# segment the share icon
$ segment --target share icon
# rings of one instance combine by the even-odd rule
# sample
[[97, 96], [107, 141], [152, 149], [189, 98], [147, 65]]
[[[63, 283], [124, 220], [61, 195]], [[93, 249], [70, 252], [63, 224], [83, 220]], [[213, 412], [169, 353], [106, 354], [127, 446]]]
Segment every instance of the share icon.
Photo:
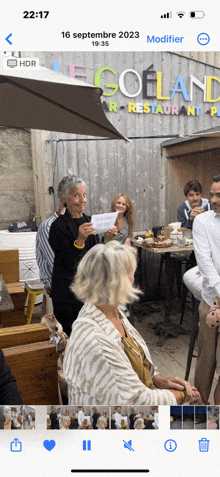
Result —
[[124, 443], [124, 448], [126, 448], [130, 450], [130, 451], [134, 451], [134, 449], [132, 447], [132, 440], [129, 440], [127, 443], [124, 439], [123, 441]]

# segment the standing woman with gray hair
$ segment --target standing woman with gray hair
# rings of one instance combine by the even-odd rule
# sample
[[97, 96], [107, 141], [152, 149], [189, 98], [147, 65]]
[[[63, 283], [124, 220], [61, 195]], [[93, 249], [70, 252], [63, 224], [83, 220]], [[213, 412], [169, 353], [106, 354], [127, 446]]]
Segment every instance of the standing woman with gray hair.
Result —
[[79, 262], [86, 252], [94, 246], [99, 241], [97, 235], [94, 235], [95, 230], [89, 216], [83, 213], [87, 202], [86, 185], [82, 179], [71, 176], [65, 176], [59, 184], [57, 192], [58, 197], [66, 209], [65, 214], [58, 217], [51, 225], [49, 237], [49, 242], [55, 254], [54, 265], [52, 277], [51, 296], [53, 303], [54, 313], [58, 321], [62, 324], [64, 332], [69, 336], [71, 332], [72, 324], [75, 320], [83, 304], [82, 302], [77, 299], [69, 287], [73, 279]]

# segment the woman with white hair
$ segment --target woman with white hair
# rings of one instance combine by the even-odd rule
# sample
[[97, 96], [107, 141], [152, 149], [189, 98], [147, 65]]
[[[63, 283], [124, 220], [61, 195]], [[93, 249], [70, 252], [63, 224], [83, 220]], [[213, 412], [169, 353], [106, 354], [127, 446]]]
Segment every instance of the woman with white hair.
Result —
[[64, 416], [61, 421], [60, 424], [60, 428], [61, 430], [65, 430], [66, 428], [68, 431], [71, 424], [71, 418], [68, 416]]
[[72, 332], [65, 353], [63, 367], [64, 374], [68, 387], [69, 406], [79, 402], [85, 405], [114, 405], [119, 402], [122, 406], [132, 404], [138, 405], [181, 404], [185, 401], [200, 403], [200, 396], [196, 388], [192, 388], [187, 382], [179, 378], [163, 378], [155, 369], [147, 345], [135, 328], [130, 324], [126, 317], [118, 307], [122, 304], [130, 303], [137, 298], [140, 292], [133, 287], [134, 277], [136, 266], [136, 252], [133, 248], [126, 245], [122, 245], [116, 241], [112, 241], [105, 245], [100, 243], [87, 252], [79, 264], [72, 289], [76, 296], [85, 303], [72, 327]]
[[106, 429], [107, 425], [107, 420], [104, 416], [100, 416], [97, 421], [96, 427], [99, 429]]
[[139, 430], [144, 429], [145, 427], [144, 423], [144, 419], [142, 418], [138, 418], [137, 420], [136, 418], [134, 425], [134, 429]]
[[82, 179], [71, 176], [65, 176], [59, 184], [57, 192], [58, 197], [66, 209], [65, 214], [58, 217], [51, 225], [49, 237], [49, 242], [55, 254], [51, 290], [51, 296], [53, 303], [54, 313], [58, 322], [62, 324], [64, 332], [69, 336], [71, 332], [72, 324], [76, 318], [83, 304], [75, 297], [69, 288], [75, 274], [79, 262], [86, 252], [98, 242], [98, 236], [93, 235], [95, 231], [90, 217], [83, 213], [87, 202], [86, 185]]

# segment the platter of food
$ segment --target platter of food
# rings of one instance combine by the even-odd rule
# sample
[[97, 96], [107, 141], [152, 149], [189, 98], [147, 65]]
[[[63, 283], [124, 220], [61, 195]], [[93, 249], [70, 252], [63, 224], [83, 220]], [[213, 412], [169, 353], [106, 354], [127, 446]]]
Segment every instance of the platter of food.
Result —
[[150, 239], [147, 239], [143, 240], [142, 245], [147, 247], [148, 248], [167, 248], [172, 246], [172, 240], [169, 239], [165, 240], [154, 238]]

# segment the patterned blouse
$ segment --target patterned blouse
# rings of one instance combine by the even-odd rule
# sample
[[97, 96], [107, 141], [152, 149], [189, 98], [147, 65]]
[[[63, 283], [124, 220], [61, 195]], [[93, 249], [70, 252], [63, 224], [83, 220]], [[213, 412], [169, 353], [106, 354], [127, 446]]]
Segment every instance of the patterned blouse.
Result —
[[[166, 389], [150, 389], [143, 384], [134, 370], [125, 352], [120, 333], [106, 316], [94, 305], [90, 303], [85, 303], [78, 316], [77, 320], [73, 323], [71, 335], [67, 345], [64, 358], [63, 369], [64, 374], [68, 387], [68, 405], [175, 405], [177, 404], [174, 394], [170, 391]], [[159, 374], [153, 364], [148, 347], [145, 342], [137, 331], [129, 322], [120, 310], [123, 325], [128, 331], [130, 336], [136, 340], [144, 350], [146, 360], [152, 378], [157, 374]]]

